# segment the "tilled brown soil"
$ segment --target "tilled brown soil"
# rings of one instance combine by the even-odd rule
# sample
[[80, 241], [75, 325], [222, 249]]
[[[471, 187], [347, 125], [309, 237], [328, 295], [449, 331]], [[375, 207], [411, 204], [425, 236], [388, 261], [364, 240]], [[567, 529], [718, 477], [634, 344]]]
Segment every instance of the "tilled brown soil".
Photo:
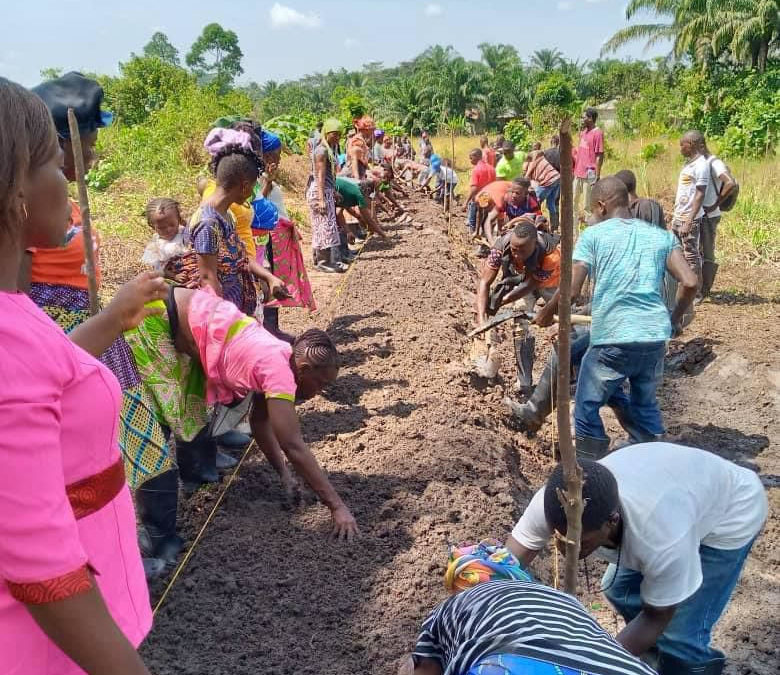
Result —
[[[444, 595], [442, 580], [448, 544], [488, 537], [504, 539], [532, 493], [552, 466], [552, 435], [548, 424], [533, 441], [505, 426], [500, 401], [511, 385], [511, 361], [506, 351], [501, 380], [491, 385], [473, 379], [464, 366], [474, 281], [460, 237], [447, 238], [439, 211], [424, 202], [415, 217], [426, 224], [422, 232], [403, 227], [389, 244], [371, 239], [347, 277], [314, 278], [321, 309], [312, 317], [293, 312], [282, 314], [282, 326], [293, 333], [311, 324], [326, 328], [339, 345], [344, 363], [338, 380], [324, 395], [300, 408], [304, 435], [360, 523], [361, 537], [351, 545], [328, 540], [329, 512], [310, 496], [294, 510], [284, 505], [276, 477], [259, 453], [251, 455], [156, 617], [155, 627], [142, 650], [150, 669], [158, 675], [279, 673], [344, 675], [393, 673], [397, 658], [410, 648], [422, 618]], [[691, 334], [674, 346], [662, 397], [667, 423], [688, 441], [755, 465], [776, 486], [778, 464], [777, 425], [778, 388], [777, 335], [773, 305], [704, 306]], [[779, 562], [776, 550], [778, 489], [770, 490], [775, 517], [755, 549], [737, 597], [718, 630], [716, 640], [732, 657], [731, 673], [777, 673]], [[219, 492], [202, 490], [182, 505], [182, 531], [191, 542]], [[618, 624], [596, 593], [598, 565], [589, 565], [590, 574], [582, 574], [583, 600], [611, 630]], [[553, 568], [547, 556], [535, 568], [542, 580], [551, 581]], [[547, 346], [539, 339], [540, 365]]]

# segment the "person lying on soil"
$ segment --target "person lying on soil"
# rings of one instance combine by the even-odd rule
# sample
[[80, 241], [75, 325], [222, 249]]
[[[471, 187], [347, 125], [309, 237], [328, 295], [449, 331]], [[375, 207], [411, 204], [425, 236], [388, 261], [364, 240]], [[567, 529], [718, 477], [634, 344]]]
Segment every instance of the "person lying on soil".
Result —
[[558, 675], [653, 675], [652, 669], [630, 654], [592, 618], [578, 600], [571, 596], [535, 582], [508, 550], [495, 542], [487, 541], [477, 545], [458, 547], [451, 553], [444, 584], [453, 594], [433, 610], [423, 624], [413, 653], [401, 660], [398, 675], [527, 675], [533, 674]]
[[[249, 395], [254, 396], [250, 424], [256, 442], [276, 471], [289, 494], [294, 495], [297, 486], [285, 458], [331, 511], [334, 536], [350, 539], [357, 531], [355, 520], [302, 438], [294, 402], [312, 398], [337, 377], [338, 369], [337, 351], [324, 332], [313, 329], [299, 336], [291, 345], [273, 336], [257, 322], [208, 289], [195, 290], [171, 287], [165, 314], [150, 317], [127, 335], [143, 380], [152, 392], [157, 405], [156, 413], [161, 423], [170, 428], [179, 440], [203, 442], [202, 434], [208, 423], [208, 405], [230, 404]], [[192, 479], [197, 480], [200, 466], [190, 467], [179, 457], [182, 474], [192, 468]], [[200, 452], [200, 445], [192, 451]]]
[[[603, 592], [627, 622], [616, 638], [631, 654], [640, 655], [657, 646], [659, 675], [720, 674], [725, 661], [723, 653], [710, 647], [711, 631], [730, 599], [750, 550], [767, 517], [768, 505], [763, 485], [756, 473], [703, 450], [670, 443], [653, 442], [621, 448], [599, 461], [579, 460], [584, 473], [581, 560], [597, 552], [611, 563], [603, 578]], [[529, 504], [507, 541], [507, 548], [525, 565], [529, 565], [554, 533], [558, 548], [563, 550], [568, 524], [557, 492], [565, 487], [562, 468], [560, 464]]]
[[[560, 280], [560, 252], [556, 237], [539, 231], [527, 216], [509, 223], [512, 229], [506, 234], [496, 240], [482, 266], [477, 293], [477, 313], [478, 325], [483, 325], [490, 314], [494, 313], [502, 306], [524, 299], [527, 312], [533, 313], [536, 302], [540, 297], [548, 301], [556, 291]], [[517, 317], [514, 323], [514, 342], [517, 370], [516, 388], [527, 398], [533, 391], [533, 368], [535, 348], [535, 339], [528, 318]], [[491, 287], [500, 269], [502, 273], [502, 283], [491, 294]]]
[[[62, 249], [71, 226], [67, 176], [63, 175], [63, 142], [72, 147], [70, 136], [59, 138], [51, 112], [60, 124], [72, 105], [85, 137], [95, 134], [106, 118], [98, 113], [103, 92], [96, 83], [73, 72], [46, 88], [64, 103], [50, 111], [39, 95], [0, 77], [0, 343], [2, 347], [0, 401], [0, 514], [0, 668], [3, 672], [42, 675], [150, 675], [136, 649], [151, 629], [152, 613], [137, 540], [135, 516], [118, 443], [122, 394], [119, 381], [97, 358], [149, 312], [143, 305], [164, 295], [165, 284], [159, 274], [147, 271], [120, 289], [106, 309], [83, 321], [67, 336], [18, 286], [27, 250]], [[80, 103], [70, 93], [81, 91]]]
[[[467, 223], [469, 231], [472, 235], [475, 233], [477, 225], [478, 205], [476, 201], [477, 194], [486, 186], [496, 180], [495, 170], [493, 166], [483, 158], [483, 150], [476, 148], [469, 153], [469, 161], [473, 168], [470, 176], [469, 191], [466, 198], [465, 208], [468, 214], [467, 219]], [[485, 144], [487, 144], [487, 137], [483, 137]]]
[[[679, 243], [672, 233], [631, 217], [628, 192], [624, 183], [614, 176], [606, 176], [593, 186], [591, 208], [596, 224], [585, 229], [577, 241], [573, 255], [572, 298], [578, 297], [586, 276], [595, 279], [592, 312], [591, 344], [582, 362], [575, 401], [575, 427], [577, 454], [586, 458], [599, 459], [607, 452], [610, 443], [598, 411], [625, 381], [629, 381], [631, 405], [622, 412], [635, 431], [637, 440], [650, 441], [665, 433], [656, 395], [656, 388], [662, 372], [666, 343], [696, 294], [697, 280], [682, 255]], [[662, 297], [664, 270], [669, 271], [681, 284], [676, 307], [670, 316]], [[540, 326], [551, 325], [559, 301], [557, 292], [533, 320]]]

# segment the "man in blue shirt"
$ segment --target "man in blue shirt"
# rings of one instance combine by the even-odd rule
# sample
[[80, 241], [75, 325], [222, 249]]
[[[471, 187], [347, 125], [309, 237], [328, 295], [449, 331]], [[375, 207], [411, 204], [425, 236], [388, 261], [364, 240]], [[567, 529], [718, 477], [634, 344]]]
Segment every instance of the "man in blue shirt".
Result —
[[[625, 183], [610, 175], [593, 186], [591, 205], [594, 224], [579, 236], [573, 255], [572, 296], [577, 297], [587, 276], [594, 280], [595, 288], [592, 303], [592, 325], [590, 345], [580, 367], [575, 403], [576, 446], [578, 455], [597, 460], [607, 453], [610, 440], [605, 431], [598, 411], [628, 380], [630, 387], [628, 399], [615, 412], [621, 424], [629, 433], [632, 442], [652, 441], [665, 432], [656, 395], [656, 388], [662, 374], [666, 343], [696, 294], [697, 278], [686, 262], [677, 239], [673, 233], [632, 217], [629, 208], [629, 196]], [[662, 297], [663, 279], [666, 269], [679, 283], [676, 305], [670, 316]], [[535, 322], [542, 326], [551, 324], [558, 300], [557, 294], [537, 316]]]

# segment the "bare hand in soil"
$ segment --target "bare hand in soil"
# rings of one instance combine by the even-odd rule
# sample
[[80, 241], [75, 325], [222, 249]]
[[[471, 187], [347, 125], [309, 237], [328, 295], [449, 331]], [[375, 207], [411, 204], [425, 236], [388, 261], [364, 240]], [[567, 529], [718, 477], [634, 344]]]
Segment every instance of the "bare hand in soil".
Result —
[[338, 540], [351, 542], [358, 532], [357, 522], [349, 510], [345, 505], [332, 510], [332, 522], [333, 520], [332, 536]]
[[105, 310], [114, 315], [124, 331], [137, 327], [146, 317], [152, 314], [158, 314], [163, 311], [158, 308], [151, 308], [144, 306], [148, 303], [158, 300], [164, 300], [168, 293], [168, 287], [159, 272], [148, 271], [142, 273], [119, 288], [114, 298]]

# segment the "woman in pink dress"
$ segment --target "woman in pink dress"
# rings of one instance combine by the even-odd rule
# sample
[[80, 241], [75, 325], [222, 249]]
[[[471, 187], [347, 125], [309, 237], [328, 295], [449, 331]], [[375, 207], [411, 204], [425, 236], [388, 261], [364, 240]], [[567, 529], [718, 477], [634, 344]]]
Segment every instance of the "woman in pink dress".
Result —
[[70, 210], [60, 148], [49, 112], [38, 96], [0, 77], [0, 467], [0, 675], [149, 675], [135, 649], [150, 630], [152, 616], [136, 535], [135, 518], [118, 445], [118, 425], [121, 391], [116, 377], [96, 359], [124, 330], [134, 326], [148, 314], [142, 304], [164, 296], [164, 284], [153, 272], [141, 276], [119, 291], [108, 308], [73, 331], [69, 337], [17, 287], [23, 252], [30, 247], [50, 248], [63, 244]]

